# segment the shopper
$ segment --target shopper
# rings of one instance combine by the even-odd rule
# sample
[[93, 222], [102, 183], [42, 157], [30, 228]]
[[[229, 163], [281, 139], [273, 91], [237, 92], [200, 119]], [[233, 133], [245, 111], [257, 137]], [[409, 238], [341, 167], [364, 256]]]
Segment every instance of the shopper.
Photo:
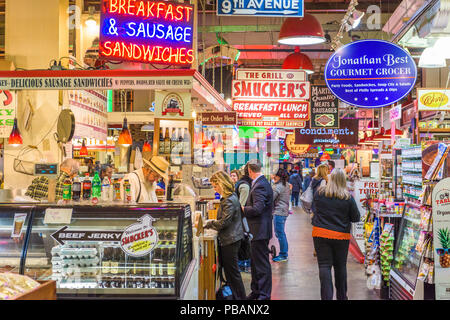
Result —
[[102, 182], [105, 177], [107, 177], [109, 180], [111, 184], [112, 178], [112, 176], [113, 170], [111, 166], [112, 165], [107, 164], [103, 164], [101, 167], [100, 172], [100, 178]]
[[[314, 196], [318, 188], [326, 185], [328, 180], [329, 171], [329, 167], [325, 164], [322, 164], [317, 167], [315, 176], [312, 179], [310, 184], [313, 192], [313, 196]], [[311, 207], [311, 210], [314, 215], [315, 211], [315, 205], [314, 200]]]
[[168, 176], [169, 163], [163, 157], [157, 156], [150, 156], [152, 155], [147, 153], [143, 155], [143, 167], [128, 174], [125, 179], [128, 179], [130, 184], [131, 201], [138, 203], [154, 203], [158, 202], [156, 194], [157, 182], [160, 177], [164, 178], [167, 182]]
[[223, 267], [225, 273], [225, 277], [232, 290], [235, 299], [242, 300], [246, 299], [245, 290], [238, 265], [238, 253], [244, 234], [242, 225], [241, 208], [238, 198], [235, 192], [235, 186], [229, 175], [223, 171], [218, 171], [212, 175], [210, 181], [215, 191], [221, 195], [220, 204], [217, 214], [217, 220], [207, 222], [205, 228], [211, 228], [218, 231], [218, 235], [220, 247], [220, 262]]
[[245, 172], [247, 168], [246, 166], [244, 170], [244, 174], [243, 176], [239, 170], [232, 170], [230, 174], [231, 178], [235, 184], [235, 191], [238, 196], [240, 202], [243, 207], [246, 204], [249, 194], [252, 181], [248, 175], [248, 172]]
[[331, 160], [328, 160], [328, 162], [329, 172], [332, 173], [335, 168], [335, 162]]
[[273, 262], [282, 262], [288, 260], [288, 244], [287, 237], [285, 231], [285, 226], [286, 220], [289, 214], [289, 190], [290, 188], [288, 182], [287, 183], [289, 177], [286, 170], [280, 168], [274, 176], [274, 183], [272, 187], [273, 191], [274, 207], [273, 216], [274, 214], [274, 227], [276, 236], [279, 242], [279, 255], [273, 258]]
[[314, 196], [315, 210], [314, 216], [312, 221], [313, 227], [312, 233], [314, 245], [317, 255], [321, 288], [321, 296], [322, 300], [333, 300], [333, 287], [331, 269], [333, 266], [335, 279], [336, 295], [338, 300], [347, 300], [347, 274], [346, 267], [349, 243], [351, 237], [350, 233], [351, 223], [360, 221], [360, 215], [355, 201], [348, 191], [346, 183], [346, 175], [342, 169], [335, 169], [331, 174], [328, 184], [319, 188]]
[[303, 183], [302, 187], [302, 191], [305, 192], [309, 186], [315, 174], [315, 170], [314, 169], [310, 169], [312, 170], [306, 175], [304, 180]]
[[247, 297], [248, 299], [267, 300], [271, 298], [272, 282], [272, 275], [269, 257], [269, 249], [268, 247], [269, 241], [272, 237], [272, 222], [273, 200], [273, 192], [268, 180], [261, 174], [262, 166], [260, 160], [253, 159], [248, 162], [248, 168], [249, 176], [252, 180], [252, 185], [249, 197], [246, 205], [244, 208], [244, 215], [248, 221], [250, 231], [253, 236], [251, 243], [251, 273], [252, 277], [251, 286], [252, 293]]
[[293, 170], [293, 174], [291, 175], [289, 179], [289, 183], [292, 185], [292, 189], [291, 200], [293, 206], [298, 207], [300, 192], [302, 190], [302, 186], [303, 180], [301, 174], [297, 173], [297, 170]]
[[[56, 201], [63, 199], [63, 185], [65, 180], [69, 178], [72, 182], [74, 177], [78, 175], [79, 170], [80, 166], [79, 162], [73, 159], [65, 159], [60, 165], [60, 171], [56, 179], [55, 198]], [[41, 176], [34, 179], [29, 187], [28, 187], [25, 195], [39, 201], [46, 200], [48, 199], [48, 193], [49, 181], [48, 177]]]

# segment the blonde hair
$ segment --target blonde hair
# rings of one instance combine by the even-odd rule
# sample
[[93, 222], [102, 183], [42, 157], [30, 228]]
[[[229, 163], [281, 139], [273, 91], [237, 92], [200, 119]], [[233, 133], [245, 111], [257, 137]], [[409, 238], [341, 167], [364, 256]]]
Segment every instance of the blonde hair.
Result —
[[339, 168], [335, 168], [332, 172], [329, 180], [326, 186], [321, 187], [317, 190], [320, 194], [324, 194], [328, 198], [337, 198], [342, 200], [346, 200], [350, 199], [350, 194], [347, 188], [347, 181], [345, 172]]
[[316, 170], [316, 174], [314, 177], [316, 180], [321, 179], [321, 178], [326, 180], [327, 182], [328, 180], [328, 175], [329, 169], [328, 165], [324, 164], [322, 164], [318, 166]]
[[234, 183], [231, 178], [226, 172], [222, 171], [217, 171], [211, 176], [210, 181], [212, 183], [216, 184], [220, 186], [223, 192], [222, 196], [227, 197], [231, 195], [231, 194], [235, 192], [235, 188]]

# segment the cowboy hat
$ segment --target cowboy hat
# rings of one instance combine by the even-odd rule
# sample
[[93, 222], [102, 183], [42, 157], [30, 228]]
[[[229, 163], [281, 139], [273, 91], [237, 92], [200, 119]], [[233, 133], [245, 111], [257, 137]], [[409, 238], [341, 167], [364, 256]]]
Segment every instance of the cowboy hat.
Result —
[[170, 164], [163, 157], [159, 156], [144, 156], [143, 154], [143, 160], [145, 164], [160, 175], [166, 180], [168, 180], [168, 173]]

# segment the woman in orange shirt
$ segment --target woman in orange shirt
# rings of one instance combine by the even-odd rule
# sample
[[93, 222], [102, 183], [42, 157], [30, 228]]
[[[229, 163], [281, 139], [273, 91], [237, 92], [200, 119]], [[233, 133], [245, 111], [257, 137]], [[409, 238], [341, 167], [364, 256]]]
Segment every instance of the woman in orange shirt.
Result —
[[347, 300], [347, 272], [346, 267], [350, 237], [351, 222], [360, 222], [360, 214], [354, 199], [347, 190], [346, 175], [342, 169], [335, 169], [331, 174], [326, 186], [320, 187], [315, 194], [313, 200], [315, 209], [312, 221], [313, 229], [312, 234], [319, 267], [319, 274], [321, 286], [321, 296], [322, 300], [333, 300], [333, 287], [331, 269], [333, 266], [335, 277], [336, 296], [338, 300]]

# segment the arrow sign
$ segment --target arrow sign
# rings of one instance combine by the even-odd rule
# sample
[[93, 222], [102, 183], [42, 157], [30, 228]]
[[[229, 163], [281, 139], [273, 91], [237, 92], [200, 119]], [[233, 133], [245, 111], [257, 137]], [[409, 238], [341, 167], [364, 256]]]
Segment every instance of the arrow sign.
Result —
[[121, 237], [122, 237], [123, 231], [107, 231], [85, 230], [66, 230], [69, 228], [66, 226], [57, 231], [50, 236], [56, 240], [59, 244], [64, 245], [65, 241], [107, 241], [112, 242], [116, 241], [116, 242], [120, 241]]
[[298, 12], [296, 11], [291, 10], [275, 11], [268, 11], [252, 9], [234, 9], [234, 10], [233, 14], [242, 15], [268, 15], [272, 14], [279, 15], [291, 15], [298, 14]]

